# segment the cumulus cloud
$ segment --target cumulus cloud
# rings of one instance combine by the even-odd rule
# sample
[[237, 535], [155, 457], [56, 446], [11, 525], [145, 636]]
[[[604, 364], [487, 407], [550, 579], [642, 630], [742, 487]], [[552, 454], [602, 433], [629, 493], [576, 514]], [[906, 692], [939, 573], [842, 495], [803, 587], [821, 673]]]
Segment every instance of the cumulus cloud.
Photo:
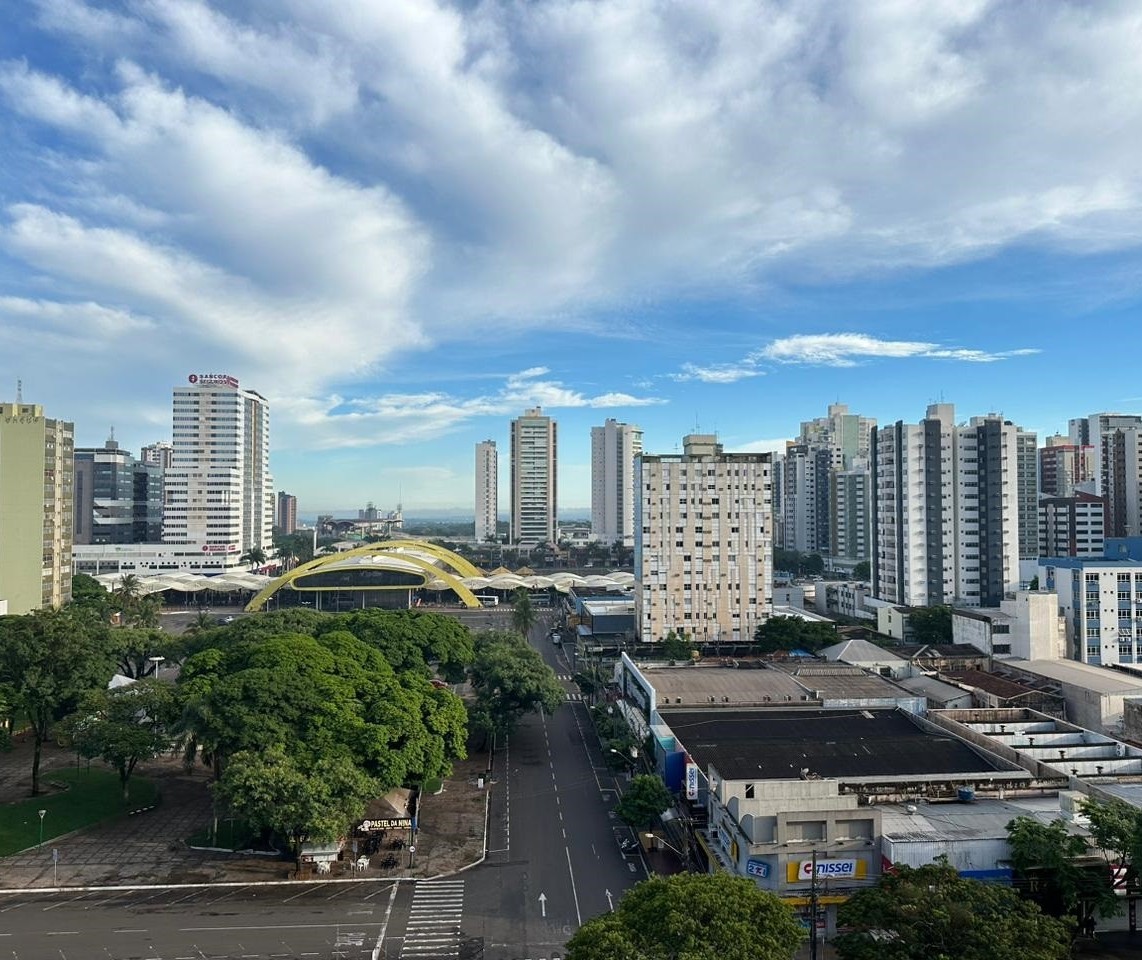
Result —
[[756, 353], [754, 357], [784, 364], [804, 364], [849, 367], [870, 359], [932, 358], [981, 363], [987, 363], [1039, 353], [1037, 348], [1023, 348], [1006, 351], [987, 351], [979, 349], [941, 346], [935, 343], [918, 341], [886, 340], [859, 333], [831, 333], [827, 334], [796, 335], [776, 340]]
[[[609, 311], [709, 294], [755, 296], [772, 284], [802, 284], [970, 261], [1012, 247], [1087, 252], [1134, 248], [1142, 231], [1142, 63], [1136, 49], [1141, 16], [1133, 6], [967, 0], [925, 3], [732, 0], [699, 8], [686, 0], [455, 4], [437, 0], [368, 2], [140, 0], [114, 5], [82, 0], [34, 0], [26, 60], [0, 66], [7, 210], [0, 223], [0, 296], [83, 304], [151, 319], [153, 370], [181, 369], [189, 357], [236, 350], [249, 373], [317, 397], [377, 375], [399, 359], [447, 340], [606, 324]], [[887, 355], [985, 362], [1013, 354], [924, 342], [838, 339], [779, 340], [745, 363], [684, 366], [675, 379], [723, 384], [758, 374], [762, 362], [845, 364]], [[591, 399], [590, 391], [553, 383], [536, 395], [557, 402]], [[607, 404], [637, 400], [617, 393], [593, 398]]]
[[539, 407], [549, 413], [576, 408], [604, 409], [648, 407], [666, 402], [663, 398], [614, 392], [591, 394], [567, 387], [558, 380], [544, 379], [549, 370], [540, 366], [507, 375], [498, 391], [466, 398], [442, 391], [395, 393], [349, 398], [343, 396], [284, 398], [279, 402], [295, 426], [287, 428], [289, 445], [327, 449], [369, 446], [379, 443], [406, 443], [443, 436], [479, 417], [506, 418], [521, 415], [526, 408]]

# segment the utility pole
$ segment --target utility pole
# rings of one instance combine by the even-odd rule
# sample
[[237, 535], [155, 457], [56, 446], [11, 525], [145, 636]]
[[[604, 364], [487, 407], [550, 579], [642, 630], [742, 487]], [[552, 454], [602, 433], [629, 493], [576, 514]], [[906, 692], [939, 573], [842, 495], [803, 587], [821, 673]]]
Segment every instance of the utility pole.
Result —
[[818, 902], [817, 855], [815, 848], [812, 852], [811, 870], [810, 905], [810, 960], [817, 960], [818, 956], [817, 922]]

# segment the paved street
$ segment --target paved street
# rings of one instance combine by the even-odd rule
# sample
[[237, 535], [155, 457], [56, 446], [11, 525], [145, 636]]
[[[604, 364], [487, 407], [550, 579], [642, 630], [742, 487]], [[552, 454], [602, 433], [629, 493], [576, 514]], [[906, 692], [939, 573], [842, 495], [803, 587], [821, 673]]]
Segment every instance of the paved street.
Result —
[[[610, 815], [618, 789], [593, 740], [585, 703], [572, 698], [552, 716], [529, 716], [497, 756], [486, 863], [453, 877], [397, 884], [390, 881], [164, 888], [56, 894], [30, 892], [0, 896], [0, 957], [4, 960], [199, 960], [287, 958], [362, 960], [549, 960], [562, 956], [564, 944], [581, 922], [604, 911], [646, 873], [641, 857], [621, 855], [618, 841], [633, 834]], [[531, 639], [557, 673], [569, 679], [570, 669], [540, 623]], [[566, 678], [563, 683], [570, 697], [575, 692]]]

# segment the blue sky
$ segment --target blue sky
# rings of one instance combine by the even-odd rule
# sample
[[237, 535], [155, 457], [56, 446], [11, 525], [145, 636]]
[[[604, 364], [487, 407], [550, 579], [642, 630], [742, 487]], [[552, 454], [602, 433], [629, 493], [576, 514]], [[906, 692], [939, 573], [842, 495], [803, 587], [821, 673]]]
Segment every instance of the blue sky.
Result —
[[75, 422], [80, 444], [100, 444], [111, 425], [128, 448], [170, 435], [170, 390], [193, 372], [229, 372], [273, 401], [274, 475], [307, 512], [404, 501], [406, 512], [471, 505], [474, 442], [493, 437], [506, 452], [509, 418], [538, 403], [560, 422], [561, 506], [589, 504], [589, 429], [610, 416], [643, 426], [647, 450], [667, 453], [693, 428], [718, 432], [730, 450], [771, 450], [834, 400], [882, 421], [919, 419], [930, 400], [953, 401], [961, 418], [996, 410], [1043, 436], [1094, 410], [1142, 410], [1138, 376], [1142, 217], [1142, 12], [1135, 3], [881, 2], [495, 2], [248, 0], [31, 0], [9, 6], [0, 40], [0, 392], [8, 400], [22, 377], [25, 398]]

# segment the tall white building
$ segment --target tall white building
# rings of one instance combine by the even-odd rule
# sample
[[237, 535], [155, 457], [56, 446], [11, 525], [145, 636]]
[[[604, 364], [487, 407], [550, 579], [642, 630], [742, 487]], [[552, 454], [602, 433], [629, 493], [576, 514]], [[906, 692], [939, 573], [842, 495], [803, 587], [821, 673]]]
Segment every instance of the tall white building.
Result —
[[922, 422], [912, 425], [901, 422], [873, 431], [873, 527], [875, 542], [872, 561], [874, 590], [878, 599], [909, 605], [956, 603], [967, 606], [998, 606], [1005, 594], [1018, 588], [1021, 581], [1020, 558], [1037, 552], [1038, 526], [1034, 435], [995, 415], [974, 418], [967, 424], [956, 427], [951, 404], [933, 404]]
[[498, 455], [495, 441], [489, 439], [475, 444], [475, 521], [474, 536], [478, 543], [497, 536], [498, 504]]
[[592, 427], [592, 537], [608, 545], [620, 540], [626, 547], [634, 544], [634, 519], [636, 490], [634, 472], [636, 459], [642, 453], [642, 430], [637, 426], [624, 423], [608, 418], [603, 426]]
[[511, 496], [510, 537], [512, 543], [529, 546], [545, 543], [555, 543], [557, 538], [557, 425], [537, 407], [526, 410], [524, 414], [511, 422], [510, 480]]
[[1103, 412], [1069, 420], [1069, 433], [1072, 444], [1093, 446], [1097, 463], [1092, 493], [1106, 497], [1108, 502], [1107, 537], [1139, 536], [1142, 531], [1142, 510], [1140, 506], [1142, 483], [1142, 415]]
[[724, 643], [748, 640], [759, 623], [772, 613], [772, 547], [771, 454], [727, 454], [711, 435], [691, 435], [684, 438], [682, 455], [642, 455], [636, 462], [637, 501], [634, 567], [636, 579], [636, 619], [643, 642], [660, 641], [672, 630], [690, 635], [699, 643]]
[[275, 491], [269, 468], [269, 411], [267, 401], [256, 392], [240, 388], [238, 380], [226, 374], [191, 374], [188, 385], [173, 392], [173, 446], [171, 464], [165, 475], [164, 544], [197, 544], [204, 554], [221, 555], [230, 563], [251, 549], [271, 550]]

